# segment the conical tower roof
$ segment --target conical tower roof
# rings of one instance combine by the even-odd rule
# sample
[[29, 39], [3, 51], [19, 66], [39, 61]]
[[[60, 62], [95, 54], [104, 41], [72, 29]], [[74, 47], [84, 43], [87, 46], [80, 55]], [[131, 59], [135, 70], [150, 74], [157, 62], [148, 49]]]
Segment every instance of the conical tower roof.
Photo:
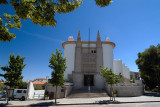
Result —
[[81, 41], [80, 29], [78, 32], [77, 41]]

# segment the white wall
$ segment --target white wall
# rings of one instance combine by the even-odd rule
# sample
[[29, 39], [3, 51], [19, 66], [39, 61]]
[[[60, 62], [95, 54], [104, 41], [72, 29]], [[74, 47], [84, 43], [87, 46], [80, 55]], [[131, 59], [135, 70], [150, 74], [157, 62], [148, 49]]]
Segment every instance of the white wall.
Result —
[[113, 46], [109, 44], [102, 44], [103, 54], [103, 65], [105, 68], [108, 67], [108, 69], [113, 69]]
[[130, 79], [130, 70], [127, 66], [127, 71], [126, 75], [127, 79]]
[[123, 75], [123, 71], [122, 60], [114, 60], [113, 63], [113, 72], [118, 75], [121, 71], [122, 75]]
[[126, 69], [124, 68], [126, 68], [124, 63], [122, 63], [123, 72], [123, 76], [126, 77], [125, 73], [126, 75]]
[[64, 56], [66, 59], [66, 65], [67, 67], [65, 71], [66, 71], [64, 75], [66, 80], [67, 79], [69, 78], [67, 77], [68, 75], [69, 74], [73, 73], [71, 72], [74, 71], [75, 55], [75, 50], [76, 44], [66, 44], [64, 47]]
[[45, 90], [35, 90], [34, 93], [34, 99], [44, 99]]
[[128, 79], [130, 79], [130, 71], [128, 67], [123, 63], [122, 65], [123, 69], [123, 76]]
[[34, 95], [34, 90], [35, 92], [34, 87], [32, 82], [29, 82], [27, 87], [28, 93], [27, 91], [27, 96], [28, 98], [26, 99], [33, 99]]
[[29, 82], [27, 88], [28, 92], [27, 93], [27, 99], [43, 99], [44, 97], [45, 90], [34, 90], [34, 86], [32, 82]]
[[115, 74], [119, 74], [121, 72], [123, 76], [124, 77], [128, 79], [130, 79], [130, 71], [128, 67], [123, 63], [122, 64], [122, 60], [114, 60], [113, 63], [113, 71]]

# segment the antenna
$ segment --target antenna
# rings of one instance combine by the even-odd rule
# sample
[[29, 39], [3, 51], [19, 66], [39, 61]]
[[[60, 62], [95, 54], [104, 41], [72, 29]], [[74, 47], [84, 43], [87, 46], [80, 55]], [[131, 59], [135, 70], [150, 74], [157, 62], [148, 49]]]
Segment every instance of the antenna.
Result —
[[[90, 52], [91, 54], [90, 47], [90, 28], [89, 26], [89, 30], [88, 41], [88, 65], [89, 67], [88, 72], [90, 72], [90, 65], [91, 67], [90, 62]], [[88, 90], [90, 94], [90, 79], [91, 79], [89, 74], [88, 77]]]
[[88, 38], [89, 44], [88, 44], [90, 48], [90, 27], [89, 29], [89, 37]]

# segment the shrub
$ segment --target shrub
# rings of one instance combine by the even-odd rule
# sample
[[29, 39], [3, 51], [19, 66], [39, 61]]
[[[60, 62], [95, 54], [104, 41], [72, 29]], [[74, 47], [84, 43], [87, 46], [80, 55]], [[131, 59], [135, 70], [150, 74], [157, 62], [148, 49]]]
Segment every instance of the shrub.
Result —
[[158, 87], [156, 87], [152, 89], [152, 92], [158, 92]]

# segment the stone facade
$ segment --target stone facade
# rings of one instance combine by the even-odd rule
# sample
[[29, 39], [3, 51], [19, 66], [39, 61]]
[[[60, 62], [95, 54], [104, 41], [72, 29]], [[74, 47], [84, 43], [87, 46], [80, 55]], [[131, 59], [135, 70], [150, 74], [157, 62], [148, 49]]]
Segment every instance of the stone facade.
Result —
[[[93, 89], [105, 89], [105, 83], [103, 79], [100, 75], [101, 70], [100, 69], [100, 65], [101, 65], [108, 68], [113, 70], [116, 74], [121, 72], [125, 77], [128, 81], [130, 79], [128, 76], [129, 71], [128, 70], [126, 66], [123, 67], [122, 61], [120, 62], [121, 64], [114, 63], [118, 61], [114, 61], [113, 58], [113, 50], [115, 46], [115, 43], [112, 42], [111, 43], [109, 38], [106, 39], [106, 41], [101, 41], [100, 35], [98, 30], [97, 36], [97, 40], [95, 41], [81, 41], [81, 38], [80, 31], [78, 32], [77, 41], [75, 41], [74, 42], [73, 37], [69, 37], [67, 42], [63, 42], [62, 45], [64, 49], [64, 57], [66, 57], [67, 61], [66, 63], [67, 67], [65, 75], [65, 78], [69, 80], [68, 81], [73, 83], [73, 89], [87, 89], [89, 85]], [[118, 68], [121, 67], [121, 70]], [[117, 69], [114, 68], [118, 67]]]

